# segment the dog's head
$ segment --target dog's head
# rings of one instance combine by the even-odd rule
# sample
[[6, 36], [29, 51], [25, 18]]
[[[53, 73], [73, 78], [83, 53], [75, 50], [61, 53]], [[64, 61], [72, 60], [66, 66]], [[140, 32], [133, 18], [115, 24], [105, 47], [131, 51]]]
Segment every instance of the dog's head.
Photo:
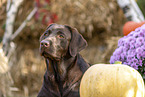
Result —
[[49, 25], [45, 32], [41, 35], [40, 40], [40, 54], [46, 58], [49, 58], [53, 60], [58, 60], [65, 56], [67, 55], [65, 54], [68, 54], [72, 56], [73, 57], [75, 57], [77, 53], [78, 53], [87, 46], [87, 42], [86, 41], [82, 36], [77, 30], [77, 29], [71, 27], [66, 25], [50, 24], [52, 25]]

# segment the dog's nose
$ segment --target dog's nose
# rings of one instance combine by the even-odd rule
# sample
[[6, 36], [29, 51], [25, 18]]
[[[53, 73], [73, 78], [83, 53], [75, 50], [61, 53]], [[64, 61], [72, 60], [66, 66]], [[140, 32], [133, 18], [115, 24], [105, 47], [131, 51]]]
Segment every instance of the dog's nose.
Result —
[[41, 46], [45, 47], [49, 47], [50, 45], [50, 43], [48, 41], [42, 40], [40, 43]]

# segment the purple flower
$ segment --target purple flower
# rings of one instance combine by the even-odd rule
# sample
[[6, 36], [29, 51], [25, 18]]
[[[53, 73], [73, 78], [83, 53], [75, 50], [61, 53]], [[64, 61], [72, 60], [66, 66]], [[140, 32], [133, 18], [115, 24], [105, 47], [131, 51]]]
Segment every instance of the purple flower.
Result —
[[138, 69], [138, 65], [135, 64], [137, 63], [132, 63], [130, 66], [136, 69], [137, 71]]
[[135, 48], [137, 48], [141, 46], [142, 44], [140, 42], [136, 42], [135, 44]]
[[125, 42], [124, 45], [124, 47], [129, 48], [130, 46], [128, 42]]
[[133, 63], [137, 64], [138, 62], [138, 60], [134, 57], [132, 60]]
[[145, 24], [141, 26], [141, 29], [145, 29]]
[[139, 37], [136, 39], [136, 43], [138, 43], [142, 45], [144, 41], [144, 38], [143, 37]]
[[128, 65], [128, 63], [127, 62], [123, 62], [124, 65]]
[[114, 56], [111, 56], [110, 64], [111, 63], [112, 65], [115, 61], [116, 60]]
[[135, 39], [132, 37], [128, 37], [127, 42], [135, 42]]
[[133, 56], [131, 57], [135, 56], [136, 53], [135, 50], [128, 50], [127, 54], [130, 56]]
[[130, 49], [134, 49], [135, 47], [135, 42], [131, 41], [130, 44]]
[[119, 47], [117, 50], [116, 48], [116, 54], [119, 55], [123, 52], [122, 51]]
[[123, 46], [124, 42], [122, 38], [118, 40], [118, 46]]
[[140, 31], [145, 35], [145, 28]]
[[129, 50], [130, 46], [126, 46], [122, 47], [123, 52], [127, 52]]
[[138, 63], [139, 66], [142, 66], [142, 60], [139, 60]]
[[139, 34], [139, 37], [144, 37], [145, 35], [144, 36], [144, 31], [142, 29]]
[[135, 39], [136, 38], [139, 36], [138, 33], [134, 33], [133, 35]]
[[145, 51], [142, 52], [142, 57], [145, 58]]
[[142, 54], [141, 53], [137, 53], [136, 57], [138, 58], [136, 59], [142, 59]]
[[139, 48], [136, 48], [136, 53], [138, 54], [142, 54], [143, 53], [143, 49], [141, 47], [137, 47]]
[[134, 30], [137, 32], [139, 32], [141, 27], [139, 27]]
[[145, 50], [145, 42], [141, 47], [141, 50], [142, 48], [144, 52]]
[[129, 55], [127, 57], [127, 61], [131, 61], [133, 56]]
[[127, 55], [123, 53], [122, 52], [120, 56], [123, 62], [124, 59], [125, 61], [126, 56]]
[[[143, 60], [145, 60], [145, 23], [143, 26], [136, 29], [134, 29], [136, 30], [131, 32], [126, 36], [125, 36], [118, 40], [118, 48], [114, 51], [112, 57], [111, 55], [110, 62], [111, 64], [115, 62], [116, 61], [120, 61], [124, 64], [128, 65], [142, 72], [143, 70], [142, 63], [143, 65]], [[144, 72], [141, 74], [145, 74]], [[138, 67], [139, 65], [139, 69]]]
[[136, 32], [134, 31], [130, 32], [127, 36], [134, 36], [132, 35]]

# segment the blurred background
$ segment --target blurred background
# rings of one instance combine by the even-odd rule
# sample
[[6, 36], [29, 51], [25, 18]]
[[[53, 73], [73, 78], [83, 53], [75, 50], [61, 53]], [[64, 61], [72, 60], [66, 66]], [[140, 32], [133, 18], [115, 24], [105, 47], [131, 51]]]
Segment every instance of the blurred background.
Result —
[[[43, 76], [46, 69], [45, 66], [44, 58], [40, 56], [39, 51], [39, 39], [40, 35], [44, 32], [47, 26], [52, 23], [65, 24], [69, 25], [78, 29], [78, 30], [84, 37], [88, 41], [88, 46], [85, 50], [81, 51], [81, 54], [87, 62], [92, 64], [103, 63], [109, 63], [110, 57], [116, 48], [118, 43], [118, 39], [124, 36], [123, 33], [123, 25], [129, 20], [125, 17], [124, 12], [117, 2], [117, 0], [0, 0], [0, 60], [0, 97], [36, 97], [41, 86], [43, 81]], [[145, 13], [145, 0], [138, 0], [137, 2], [144, 15]]]

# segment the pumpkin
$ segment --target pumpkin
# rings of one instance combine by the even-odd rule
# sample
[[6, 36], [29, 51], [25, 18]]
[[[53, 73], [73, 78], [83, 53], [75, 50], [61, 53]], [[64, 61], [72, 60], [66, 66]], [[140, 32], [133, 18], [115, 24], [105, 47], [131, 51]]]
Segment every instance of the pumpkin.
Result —
[[124, 36], [127, 36], [130, 32], [135, 30], [136, 28], [141, 27], [144, 23], [145, 25], [145, 21], [137, 23], [138, 22], [131, 21], [129, 21], [125, 23], [123, 27], [123, 32]]
[[138, 71], [133, 68], [126, 65], [118, 64], [108, 65], [110, 64], [97, 64], [92, 66], [84, 73], [84, 74], [81, 81], [80, 86], [80, 97], [144, 97], [144, 84], [143, 80], [141, 76], [138, 72]]

